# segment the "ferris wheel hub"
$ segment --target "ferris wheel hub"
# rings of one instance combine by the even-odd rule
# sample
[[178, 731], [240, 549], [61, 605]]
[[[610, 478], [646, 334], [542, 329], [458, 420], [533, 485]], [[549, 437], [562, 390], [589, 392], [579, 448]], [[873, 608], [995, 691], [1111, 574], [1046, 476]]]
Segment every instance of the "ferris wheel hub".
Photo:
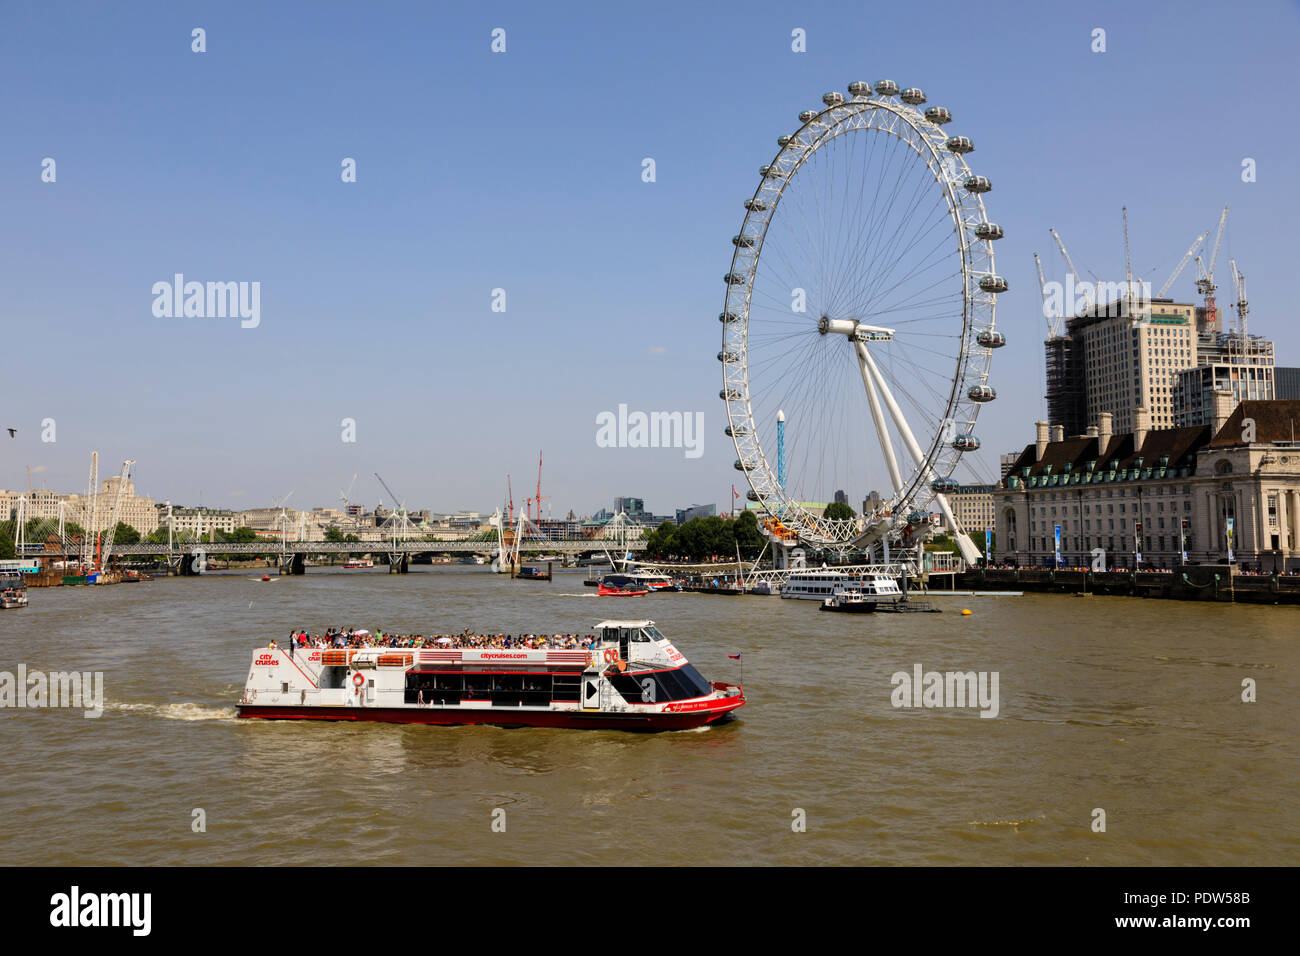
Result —
[[877, 341], [893, 341], [895, 330], [877, 326], [868, 325], [852, 319], [834, 319], [824, 315], [819, 319], [818, 326], [819, 333], [823, 335], [831, 333], [844, 335], [852, 340], [864, 342]]

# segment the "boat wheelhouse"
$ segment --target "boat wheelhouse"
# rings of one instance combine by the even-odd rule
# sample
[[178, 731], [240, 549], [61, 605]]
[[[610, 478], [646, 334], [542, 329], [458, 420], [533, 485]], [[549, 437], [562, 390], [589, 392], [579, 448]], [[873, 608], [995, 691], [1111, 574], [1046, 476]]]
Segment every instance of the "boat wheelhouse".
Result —
[[431, 645], [427, 647], [279, 648], [274, 643], [254, 650], [243, 696], [237, 704], [240, 718], [341, 720], [452, 725], [480, 724], [545, 727], [644, 730], [688, 729], [722, 721], [746, 703], [741, 685], [707, 681], [651, 620], [608, 620], [597, 624], [589, 646], [574, 648]]
[[357, 569], [374, 568], [374, 563], [373, 559], [367, 558], [350, 558], [344, 562], [343, 567], [346, 569]]

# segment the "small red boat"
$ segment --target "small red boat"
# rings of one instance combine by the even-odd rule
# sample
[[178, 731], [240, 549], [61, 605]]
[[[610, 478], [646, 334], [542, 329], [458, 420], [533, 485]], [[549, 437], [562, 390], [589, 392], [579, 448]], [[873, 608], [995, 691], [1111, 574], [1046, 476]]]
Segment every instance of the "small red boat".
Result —
[[268, 582], [272, 579], [269, 574], [263, 574], [261, 578], [262, 582]]
[[636, 589], [601, 586], [598, 587], [598, 596], [643, 596], [649, 593], [646, 589]]

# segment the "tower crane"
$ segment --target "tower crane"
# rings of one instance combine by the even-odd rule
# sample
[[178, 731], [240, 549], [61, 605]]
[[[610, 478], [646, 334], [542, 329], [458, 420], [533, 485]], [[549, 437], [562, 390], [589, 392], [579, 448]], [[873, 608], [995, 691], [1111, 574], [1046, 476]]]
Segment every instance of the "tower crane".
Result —
[[1163, 298], [1191, 259], [1200, 245], [1208, 235], [1209, 230], [1205, 230], [1192, 244], [1183, 258], [1157, 293], [1157, 298]]
[[1214, 271], [1221, 245], [1229, 207], [1226, 203], [1218, 224], [1215, 243], [1209, 260], [1208, 267], [1202, 266], [1201, 273], [1196, 281], [1197, 290], [1204, 296], [1205, 323], [1207, 329], [1217, 331], [1219, 323], [1215, 295], [1218, 287], [1214, 282]]
[[[525, 499], [529, 502], [535, 503], [536, 510], [536, 514], [533, 520], [540, 521], [541, 517], [541, 505], [543, 498], [540, 490], [542, 467], [542, 452], [539, 450], [539, 467], [535, 498]], [[552, 496], [544, 496], [549, 499]]]
[[1236, 308], [1238, 315], [1238, 334], [1244, 338], [1247, 333], [1247, 316], [1249, 309], [1246, 293], [1245, 280], [1244, 274], [1239, 273], [1236, 266], [1235, 259], [1230, 259], [1230, 267], [1233, 278], [1235, 292], [1237, 297]]
[[1130, 305], [1133, 297], [1133, 277], [1131, 264], [1130, 245], [1126, 206], [1122, 206], [1122, 216], [1126, 273], [1126, 288], [1125, 299]]
[[382, 486], [392, 499], [395, 506], [394, 511], [405, 511], [405, 500], [401, 499], [400, 505], [398, 496], [395, 494], [378, 473], [373, 473]]
[[1048, 302], [1047, 283], [1040, 258], [1037, 253], [1033, 253], [1034, 258], [1037, 268], [1044, 308], [1044, 313], [1047, 323], [1049, 338], [1060, 338], [1063, 318], [1062, 310], [1057, 309], [1054, 314], [1048, 315], [1047, 310]]
[[118, 522], [120, 517], [121, 507], [131, 467], [135, 460], [125, 460], [115, 491], [113, 508], [97, 563], [97, 570], [102, 570], [108, 565]]
[[1070, 273], [1074, 278], [1076, 286], [1085, 296], [1086, 307], [1090, 308], [1095, 305], [1095, 295], [1090, 285], [1085, 284], [1079, 275], [1059, 235], [1053, 227], [1048, 230], [1054, 239]]

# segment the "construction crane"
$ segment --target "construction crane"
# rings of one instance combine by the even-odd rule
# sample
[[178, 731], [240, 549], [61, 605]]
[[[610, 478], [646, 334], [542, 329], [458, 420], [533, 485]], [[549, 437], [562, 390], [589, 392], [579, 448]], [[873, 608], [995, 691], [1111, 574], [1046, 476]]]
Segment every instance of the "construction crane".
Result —
[[1133, 277], [1131, 264], [1130, 245], [1126, 206], [1122, 206], [1122, 214], [1123, 232], [1126, 270], [1126, 286], [1125, 301], [1131, 303], [1133, 296]]
[[85, 507], [84, 518], [86, 525], [83, 537], [82, 566], [93, 570], [95, 557], [93, 541], [98, 539], [97, 514], [98, 488], [98, 451], [92, 451], [88, 483], [87, 500]]
[[513, 509], [513, 494], [510, 474], [507, 475], [508, 493], [508, 525], [513, 527], [514, 518]]
[[1061, 336], [1063, 317], [1063, 312], [1058, 308], [1054, 313], [1049, 315], [1047, 309], [1048, 301], [1047, 283], [1040, 258], [1036, 252], [1033, 256], [1036, 264], [1044, 307], [1044, 314], [1048, 325], [1049, 338], [1057, 338]]
[[1054, 239], [1070, 273], [1074, 278], [1077, 289], [1084, 293], [1087, 308], [1091, 308], [1095, 303], [1095, 296], [1091, 286], [1084, 283], [1080, 277], [1059, 235], [1053, 227], [1048, 229]]
[[1174, 282], [1192, 258], [1200, 245], [1208, 235], [1209, 230], [1205, 230], [1192, 244], [1185, 255], [1158, 292], [1156, 298], [1164, 298]]
[[1235, 259], [1230, 259], [1230, 265], [1237, 301], [1235, 305], [1238, 316], [1238, 324], [1237, 333], [1244, 338], [1247, 333], [1247, 315], [1249, 311], [1245, 285], [1245, 278], [1244, 274], [1239, 273], [1236, 266]]
[[[530, 498], [525, 500], [531, 504], [535, 502], [536, 514], [533, 521], [541, 521], [541, 505], [543, 497], [540, 490], [542, 469], [542, 452], [539, 450], [539, 464], [538, 477], [536, 489], [536, 498]], [[552, 496], [544, 496], [549, 499]]]
[[130, 467], [134, 464], [134, 460], [125, 460], [117, 484], [111, 516], [96, 565], [96, 570], [103, 570], [109, 563], [117, 526], [119, 519], [126, 486], [129, 479]]
[[343, 510], [345, 517], [352, 517], [349, 512], [351, 505], [350, 497], [358, 475], [355, 473], [346, 491], [340, 490], [340, 500], [344, 506]]
[[1198, 260], [1200, 274], [1196, 281], [1197, 288], [1204, 298], [1205, 328], [1218, 331], [1218, 317], [1215, 296], [1218, 287], [1214, 282], [1214, 271], [1221, 245], [1229, 207], [1226, 203], [1218, 224], [1214, 247], [1207, 268]]
[[398, 503], [399, 499], [378, 473], [373, 473], [382, 486], [391, 497], [395, 506], [393, 511], [404, 511], [405, 499], [401, 499], [400, 506]]

